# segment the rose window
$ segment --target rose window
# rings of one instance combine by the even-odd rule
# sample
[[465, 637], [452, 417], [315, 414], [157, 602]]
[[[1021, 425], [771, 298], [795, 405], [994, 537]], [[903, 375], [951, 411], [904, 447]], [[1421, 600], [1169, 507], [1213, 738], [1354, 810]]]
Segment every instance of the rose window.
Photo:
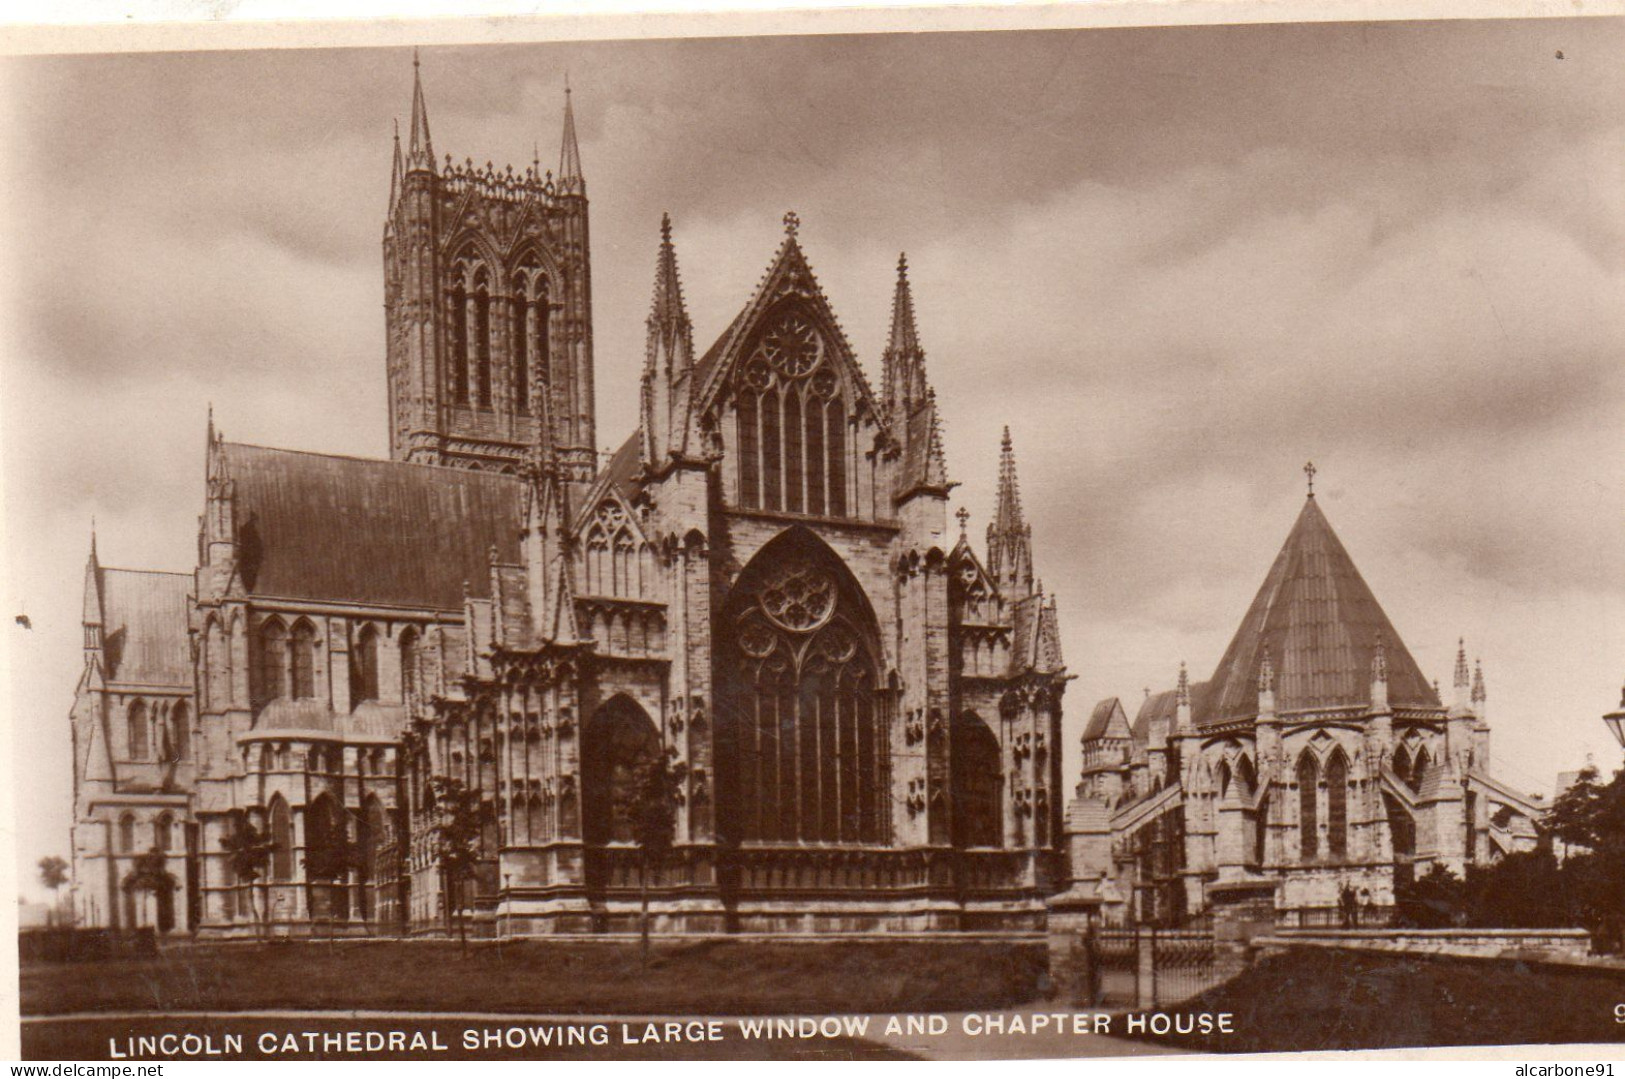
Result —
[[765, 336], [762, 347], [763, 354], [776, 370], [789, 378], [800, 378], [812, 371], [819, 358], [819, 345], [817, 333], [807, 321], [798, 317], [787, 317]]

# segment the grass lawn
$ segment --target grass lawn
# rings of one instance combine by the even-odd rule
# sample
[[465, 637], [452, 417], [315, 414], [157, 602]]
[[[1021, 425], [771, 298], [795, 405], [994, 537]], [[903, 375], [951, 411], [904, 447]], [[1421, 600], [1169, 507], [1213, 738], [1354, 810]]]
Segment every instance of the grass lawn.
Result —
[[936, 1011], [1003, 1008], [1036, 999], [1046, 962], [1043, 945], [942, 941], [779, 943], [720, 940], [656, 943], [648, 969], [641, 968], [637, 944], [549, 941], [470, 944], [465, 956], [455, 941], [297, 943], [169, 948], [156, 958], [87, 963], [26, 964], [21, 971], [21, 1011], [24, 1016], [96, 1011], [330, 1009], [619, 1015], [748, 1015]]
[[1156, 1040], [1210, 1052], [1306, 1051], [1495, 1044], [1610, 1043], [1625, 1046], [1625, 1024], [1615, 1020], [1615, 1008], [1625, 1002], [1625, 973], [1579, 968], [1568, 970], [1467, 960], [1424, 959], [1302, 949], [1262, 960], [1237, 978], [1171, 1010], [1181, 1012], [1234, 1012], [1236, 1034], [1161, 1038]]

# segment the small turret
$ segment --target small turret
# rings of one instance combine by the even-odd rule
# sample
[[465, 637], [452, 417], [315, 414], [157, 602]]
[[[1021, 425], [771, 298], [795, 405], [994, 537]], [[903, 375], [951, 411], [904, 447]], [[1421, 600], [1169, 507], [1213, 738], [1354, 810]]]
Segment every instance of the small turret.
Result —
[[1006, 426], [1002, 440], [995, 519], [989, 524], [987, 536], [988, 569], [1006, 600], [1010, 602], [1033, 594], [1033, 565], [1030, 526], [1025, 522], [1021, 504], [1016, 465], [1010, 433]]
[[1275, 674], [1271, 654], [1266, 643], [1261, 659], [1258, 678], [1258, 719], [1262, 722], [1269, 722], [1275, 720]]
[[1450, 714], [1464, 714], [1471, 710], [1471, 677], [1466, 655], [1464, 637], [1458, 640], [1458, 651], [1455, 664], [1453, 680], [1453, 694]]
[[1376, 639], [1372, 663], [1371, 688], [1371, 709], [1374, 714], [1384, 714], [1389, 712], [1389, 672], [1385, 640], [1379, 629]]
[[98, 559], [95, 524], [93, 519], [91, 528], [90, 545], [85, 571], [82, 621], [85, 666], [100, 669], [102, 665], [104, 638], [104, 611], [101, 586], [101, 570]]
[[1175, 694], [1175, 712], [1174, 733], [1177, 737], [1194, 733], [1190, 684], [1186, 664], [1182, 661], [1180, 665]]

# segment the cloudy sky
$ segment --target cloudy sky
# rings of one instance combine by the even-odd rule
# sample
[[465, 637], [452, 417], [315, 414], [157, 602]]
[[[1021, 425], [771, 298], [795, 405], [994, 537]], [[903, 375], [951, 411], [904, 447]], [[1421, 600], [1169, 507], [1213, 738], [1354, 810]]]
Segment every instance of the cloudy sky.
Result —
[[[991, 505], [1000, 425], [1012, 425], [1041, 577], [1060, 598], [1069, 668], [1069, 743], [1094, 699], [1169, 686], [1182, 659], [1202, 678], [1213, 668], [1300, 508], [1310, 458], [1323, 507], [1426, 673], [1448, 683], [1457, 636], [1485, 663], [1498, 771], [1524, 790], [1549, 789], [1556, 771], [1620, 758], [1600, 723], [1625, 674], [1625, 66], [1625, 23], [1570, 21], [1123, 30], [431, 48], [421, 58], [437, 151], [498, 163], [556, 162], [565, 71], [574, 88], [592, 215], [600, 438], [609, 446], [630, 430], [660, 215], [671, 211], [697, 338], [707, 345], [748, 297], [795, 208], [807, 253], [871, 376], [878, 366], [897, 252], [907, 250], [957, 492], [979, 534]], [[201, 503], [206, 405], [231, 439], [355, 454], [386, 454], [380, 244], [393, 120], [409, 108], [411, 52], [389, 48], [11, 60], [1, 164], [11, 188], [0, 278], [7, 330], [1, 382], [8, 603], [34, 623], [29, 633], [6, 621], [21, 866], [66, 850], [70, 800], [67, 714], [79, 665], [79, 592], [92, 515], [106, 565], [190, 570]]]

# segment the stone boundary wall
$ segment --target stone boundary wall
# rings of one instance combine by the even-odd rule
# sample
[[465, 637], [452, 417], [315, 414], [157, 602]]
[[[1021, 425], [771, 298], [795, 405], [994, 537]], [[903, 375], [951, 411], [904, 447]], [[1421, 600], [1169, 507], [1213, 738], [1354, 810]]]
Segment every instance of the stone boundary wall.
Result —
[[1576, 929], [1462, 929], [1280, 930], [1253, 940], [1254, 945], [1266, 949], [1306, 946], [1430, 956], [1482, 958], [1569, 959], [1586, 957], [1592, 951], [1589, 931]]

